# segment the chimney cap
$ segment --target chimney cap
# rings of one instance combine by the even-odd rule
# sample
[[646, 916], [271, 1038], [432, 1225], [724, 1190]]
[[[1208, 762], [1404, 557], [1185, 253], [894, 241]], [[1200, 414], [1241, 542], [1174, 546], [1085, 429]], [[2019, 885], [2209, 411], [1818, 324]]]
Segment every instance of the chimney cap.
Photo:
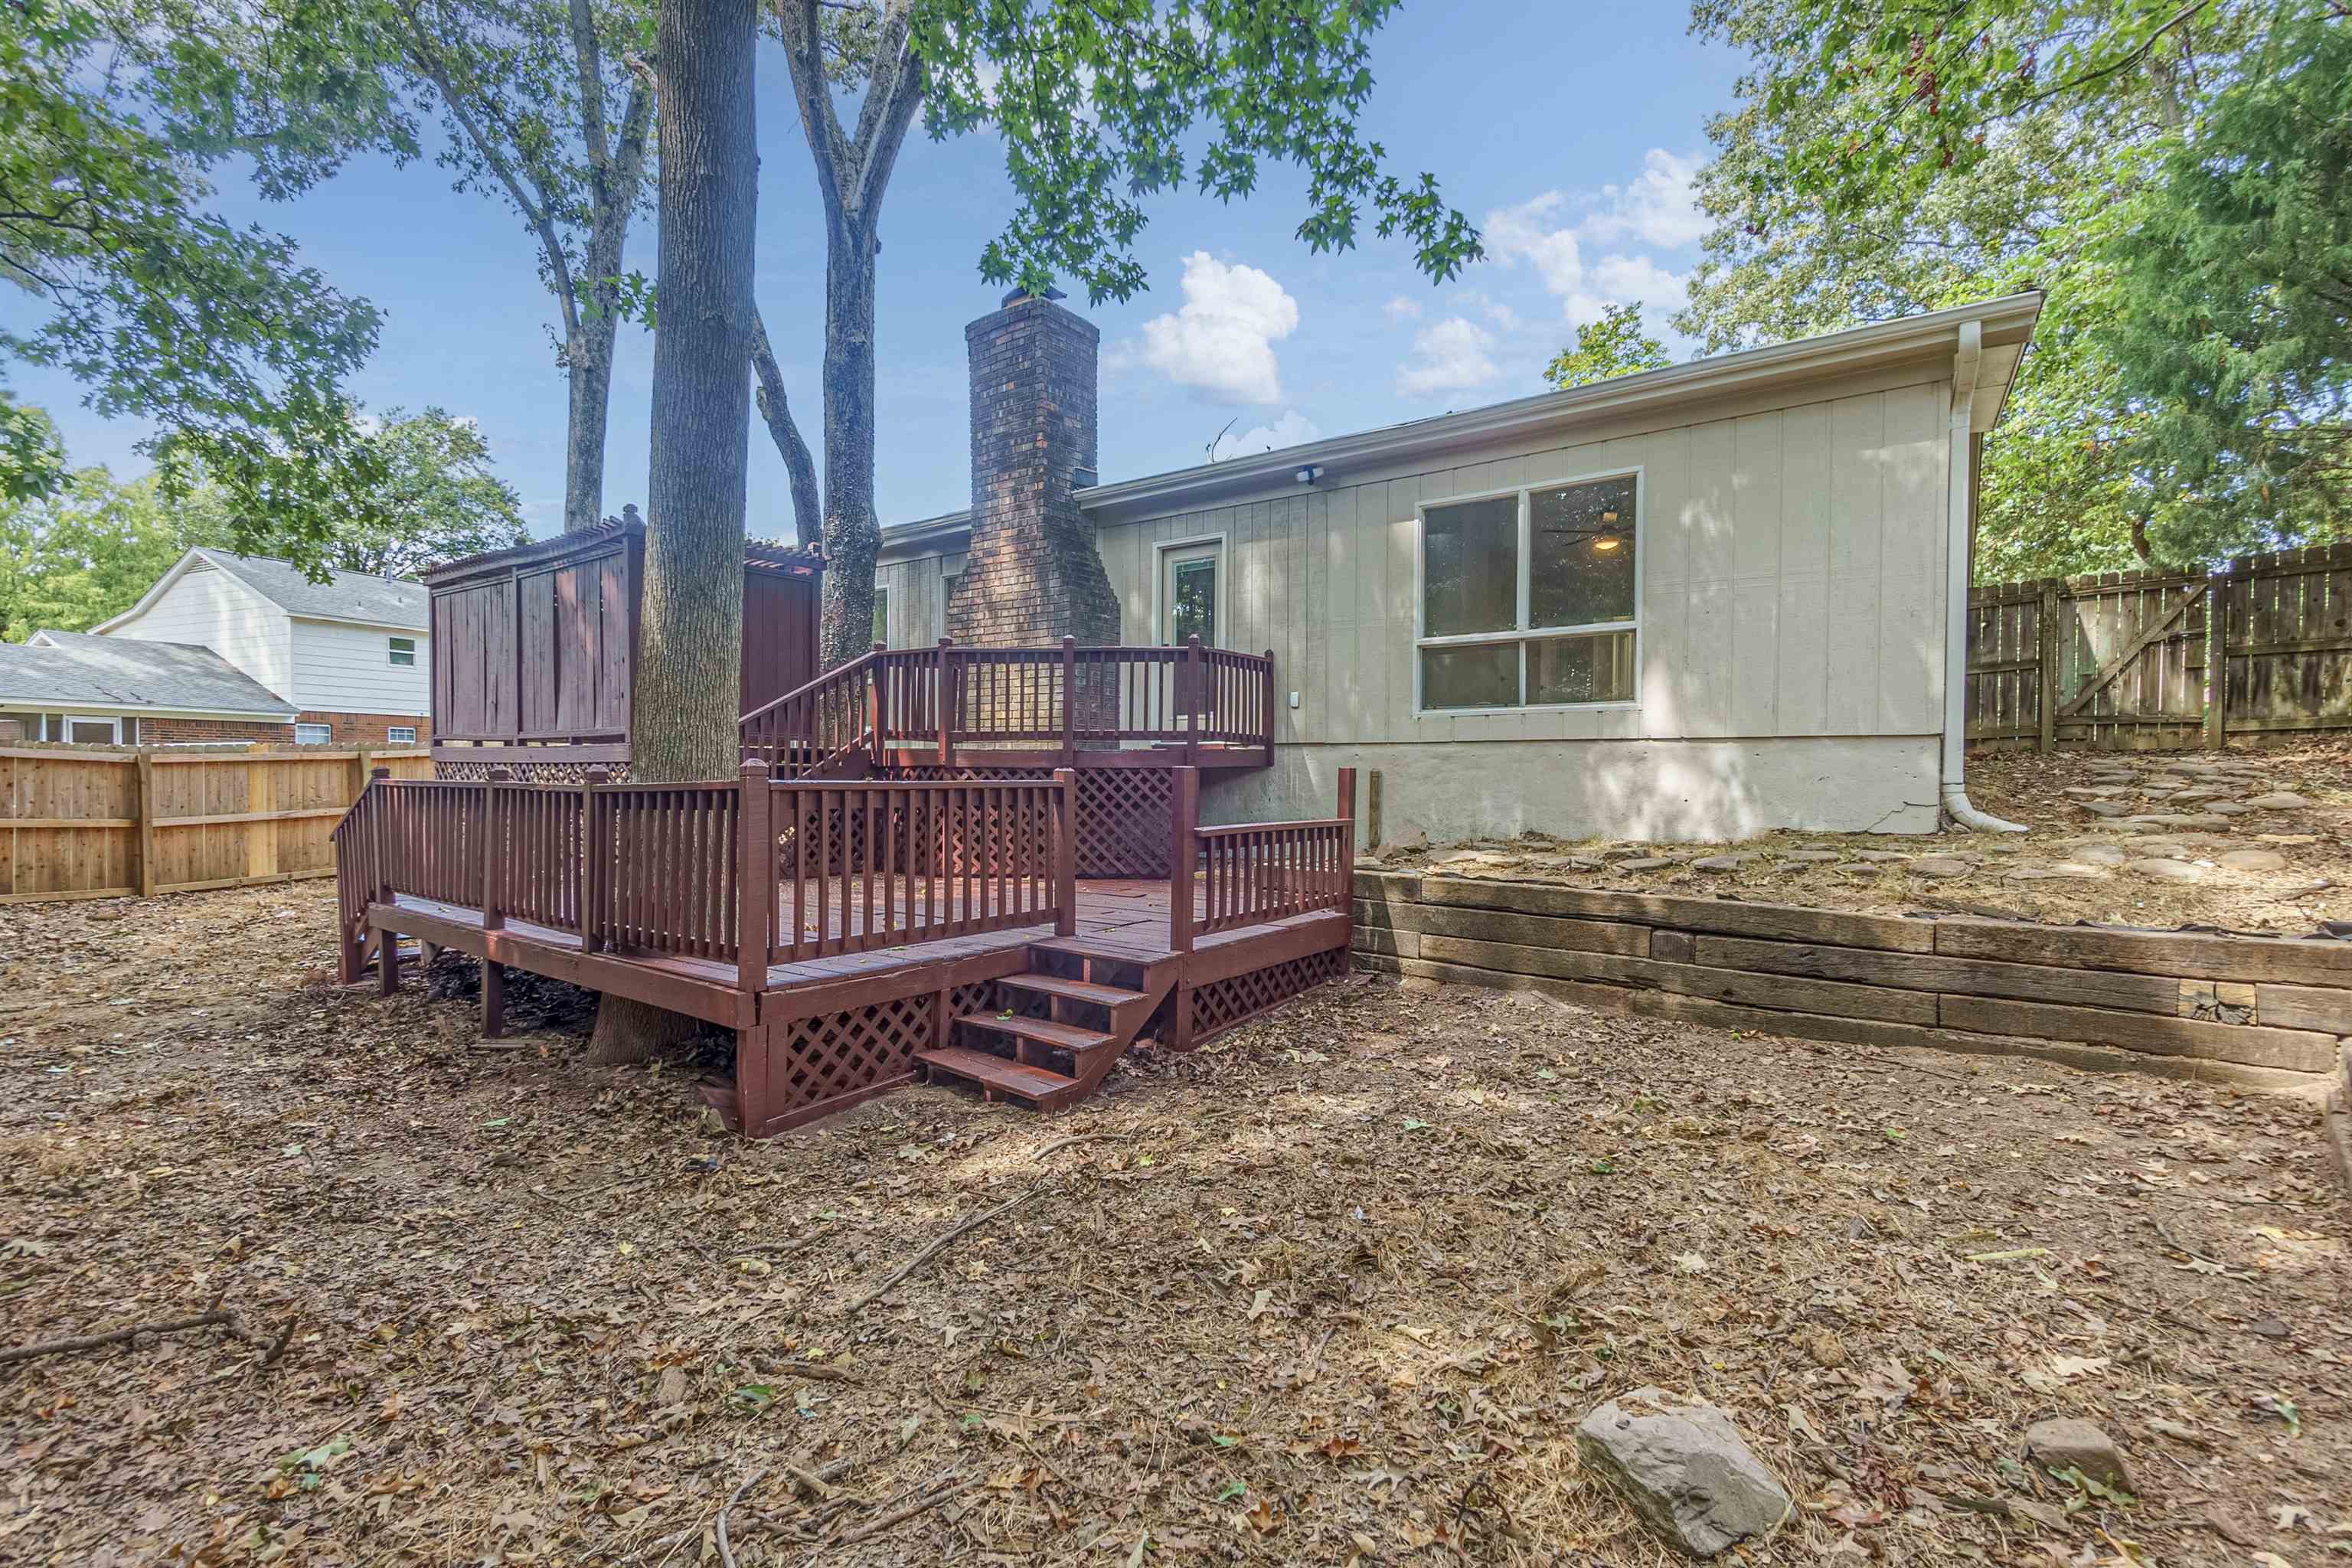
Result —
[[1066, 293], [1050, 284], [1042, 295], [1034, 295], [1029, 290], [1017, 286], [1006, 291], [1001, 299], [1000, 308], [1008, 308], [1027, 299], [1039, 298], [1050, 301], [1058, 301], [1066, 298]]

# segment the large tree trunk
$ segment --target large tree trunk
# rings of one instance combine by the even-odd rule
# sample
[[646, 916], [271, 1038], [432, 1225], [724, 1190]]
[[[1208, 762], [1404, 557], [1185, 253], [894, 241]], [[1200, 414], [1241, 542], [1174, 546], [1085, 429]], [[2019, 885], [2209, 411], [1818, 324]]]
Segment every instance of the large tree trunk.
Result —
[[606, 443], [615, 323], [609, 316], [594, 322], [583, 322], [567, 345], [566, 363], [569, 383], [564, 528], [569, 531], [596, 527], [603, 521], [602, 485]]
[[875, 401], [876, 246], [872, 231], [850, 223], [828, 247], [824, 416], [824, 543], [826, 558], [820, 626], [822, 664], [830, 669], [871, 649], [875, 576], [880, 540], [874, 499], [876, 433]]
[[[660, 73], [658, 297], [648, 473], [646, 574], [632, 711], [631, 776], [640, 783], [734, 779], [736, 773], [757, 164], [753, 87], [754, 31], [752, 0], [660, 0], [656, 42]], [[676, 1016], [607, 997], [600, 1011], [593, 1056], [597, 1060], [632, 1059], [692, 1026]]]

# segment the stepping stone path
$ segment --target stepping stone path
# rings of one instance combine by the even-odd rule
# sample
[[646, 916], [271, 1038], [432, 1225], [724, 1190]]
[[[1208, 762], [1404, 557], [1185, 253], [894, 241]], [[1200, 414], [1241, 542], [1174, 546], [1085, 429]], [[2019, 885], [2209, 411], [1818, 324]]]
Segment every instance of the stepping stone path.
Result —
[[2116, 802], [2097, 799], [2081, 799], [2074, 803], [2079, 809], [2102, 817], [2112, 818], [2123, 818], [2129, 815], [2129, 807]]
[[1675, 866], [1681, 863], [1673, 858], [1641, 857], [1633, 858], [1618, 860], [1614, 868], [1624, 871], [1644, 871]]
[[2179, 882], [2194, 882], [2201, 879], [2206, 874], [2205, 868], [2186, 861], [2163, 858], [2146, 858], [2130, 862], [2126, 868], [2129, 871], [2151, 879]]
[[1755, 852], [1733, 852], [1702, 858], [1693, 863], [1696, 868], [1719, 871], [1735, 869], [1759, 858]]
[[1910, 860], [1907, 869], [1914, 874], [1935, 879], [1945, 879], [1964, 876], [1973, 868], [1969, 862], [1954, 857], [1943, 856], [1928, 856]]
[[2245, 804], [2252, 807], [2265, 810], [2287, 810], [2309, 808], [2314, 803], [2302, 795], [2289, 791], [2279, 791], [2250, 798]]
[[2250, 872], [2275, 872], [2286, 869], [2289, 863], [2284, 856], [2269, 849], [2242, 848], [2227, 852], [2218, 858], [2219, 864], [2232, 869]]
[[2122, 865], [2129, 858], [2122, 849], [2112, 846], [2092, 845], [2078, 848], [2073, 858], [2076, 862], [2103, 867], [2114, 867]]
[[1799, 850], [1781, 853], [1780, 858], [1783, 864], [1812, 864], [1834, 862], [1843, 858], [1840, 854], [1822, 850]]
[[1863, 862], [1884, 863], [1906, 863], [1914, 858], [1910, 855], [1895, 852], [1877, 850], [1860, 850], [1855, 852], [1855, 858]]

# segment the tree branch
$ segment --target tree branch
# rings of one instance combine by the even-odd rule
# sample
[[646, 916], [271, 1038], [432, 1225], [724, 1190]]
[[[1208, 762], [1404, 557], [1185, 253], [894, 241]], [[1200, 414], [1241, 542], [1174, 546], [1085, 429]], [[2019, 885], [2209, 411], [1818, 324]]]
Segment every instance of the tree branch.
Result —
[[817, 478], [812, 456], [791, 415], [784, 384], [760, 313], [755, 307], [752, 320], [751, 364], [757, 378], [754, 401], [788, 469], [794, 515], [795, 537], [802, 548], [814, 548], [822, 542], [823, 518]]
[[774, 0], [795, 97], [830, 228], [840, 229], [844, 217], [844, 167], [851, 155], [833, 105], [824, 64], [815, 0]]
[[[610, 151], [604, 117], [601, 51], [589, 0], [570, 0], [569, 19], [579, 86], [582, 126], [593, 177], [601, 180], [609, 163]], [[604, 193], [597, 194], [601, 206]]]
[[887, 15], [876, 52], [876, 63], [862, 106], [854, 148], [854, 176], [845, 198], [856, 227], [866, 228], [882, 198], [925, 86], [924, 65], [911, 45], [911, 5], [899, 0]]

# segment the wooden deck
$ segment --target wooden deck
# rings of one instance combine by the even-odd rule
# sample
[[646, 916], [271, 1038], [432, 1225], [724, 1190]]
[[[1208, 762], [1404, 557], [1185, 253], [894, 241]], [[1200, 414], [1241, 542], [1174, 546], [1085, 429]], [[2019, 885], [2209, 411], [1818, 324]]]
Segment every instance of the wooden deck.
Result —
[[401, 934], [483, 959], [483, 1031], [503, 1028], [504, 969], [519, 968], [672, 1010], [737, 1031], [737, 1080], [721, 1099], [740, 1128], [761, 1136], [828, 1114], [927, 1072], [1053, 1110], [1089, 1094], [1130, 1045], [1189, 1047], [1340, 972], [1351, 940], [1352, 773], [1342, 773], [1340, 815], [1313, 821], [1202, 828], [1194, 769], [1170, 770], [1162, 877], [1078, 876], [1081, 785], [1075, 769], [1006, 780], [776, 780], [756, 761], [730, 784], [571, 787], [506, 781], [373, 782], [336, 832], [346, 981], [373, 963], [386, 992], [399, 986]]

